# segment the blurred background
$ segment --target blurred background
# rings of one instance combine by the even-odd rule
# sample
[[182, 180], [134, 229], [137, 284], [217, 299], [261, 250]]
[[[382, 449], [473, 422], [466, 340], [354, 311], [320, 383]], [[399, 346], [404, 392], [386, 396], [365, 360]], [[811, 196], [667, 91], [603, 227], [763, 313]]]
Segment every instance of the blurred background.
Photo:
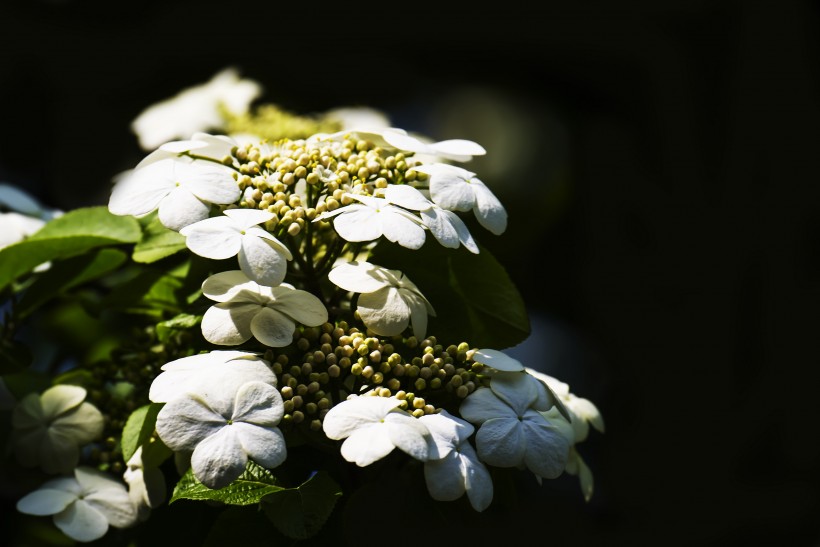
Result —
[[468, 165], [495, 192], [510, 213], [509, 229], [501, 237], [474, 233], [506, 268], [530, 308], [533, 335], [510, 353], [531, 366], [564, 380], [576, 395], [595, 401], [606, 421], [606, 434], [593, 433], [579, 448], [596, 477], [594, 497], [585, 504], [574, 476], [523, 485], [528, 497], [515, 522], [486, 522], [499, 538], [528, 529], [554, 545], [820, 545], [820, 450], [817, 441], [819, 416], [820, 190], [817, 179], [820, 117], [820, 6], [814, 2], [667, 1], [663, 2], [543, 2], [526, 9], [510, 2], [485, 8], [466, 6], [270, 3], [151, 0], [115, 5], [95, 0], [4, 0], [0, 5], [0, 181], [19, 185], [49, 206], [64, 209], [107, 203], [111, 178], [145, 156], [128, 125], [145, 108], [232, 66], [265, 88], [261, 100], [303, 115], [349, 105], [381, 109], [396, 126], [440, 139], [463, 138], [479, 141], [489, 152]]

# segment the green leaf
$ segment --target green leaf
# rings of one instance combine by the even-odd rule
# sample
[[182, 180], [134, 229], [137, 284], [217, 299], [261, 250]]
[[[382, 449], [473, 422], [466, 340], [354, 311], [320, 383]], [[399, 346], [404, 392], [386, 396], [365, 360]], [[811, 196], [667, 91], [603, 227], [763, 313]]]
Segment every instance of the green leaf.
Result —
[[158, 323], [156, 329], [158, 340], [163, 343], [167, 342], [172, 334], [180, 330], [184, 330], [195, 327], [202, 321], [202, 315], [180, 314], [171, 319]]
[[129, 313], [144, 314], [160, 318], [167, 312], [179, 313], [187, 295], [178, 294], [183, 287], [183, 280], [176, 276], [168, 274], [161, 270], [148, 269], [139, 272], [133, 277], [115, 287], [100, 303], [101, 308], [107, 310], [117, 310]]
[[158, 413], [164, 405], [161, 403], [151, 403], [135, 409], [129, 417], [122, 431], [121, 445], [124, 460], [127, 461], [132, 457], [137, 448], [145, 443], [151, 437], [155, 430], [156, 418]]
[[53, 262], [48, 270], [40, 274], [23, 295], [16, 308], [16, 313], [21, 317], [28, 315], [41, 305], [58, 294], [63, 293], [71, 288], [100, 277], [114, 270], [124, 263], [127, 258], [125, 253], [117, 249], [104, 248], [97, 251], [91, 256], [84, 255]]
[[259, 503], [262, 498], [269, 494], [280, 491], [282, 487], [277, 486], [275, 476], [268, 470], [249, 460], [242, 475], [229, 485], [220, 489], [210, 489], [197, 480], [190, 468], [179, 481], [175, 487], [169, 504], [181, 499], [220, 501], [225, 504], [242, 506]]
[[138, 242], [141, 236], [140, 226], [135, 218], [128, 216], [119, 216], [111, 214], [105, 206], [75, 209], [48, 222], [45, 226], [27, 239], [0, 250], [0, 291], [20, 276], [31, 271], [37, 266], [46, 262], [79, 255], [98, 247]]
[[144, 263], [151, 263], [172, 255], [186, 248], [186, 238], [178, 233], [165, 227], [159, 220], [157, 215], [154, 212], [151, 219], [146, 226], [141, 239], [135, 246], [132, 257], [135, 262]]
[[267, 496], [263, 501], [263, 508], [265, 513], [281, 533], [291, 538], [299, 540], [310, 538], [319, 532], [333, 511], [336, 503], [342, 494], [341, 488], [325, 471], [320, 471], [312, 476], [305, 482], [295, 489], [285, 489]]
[[431, 238], [416, 252], [384, 241], [375, 248], [370, 262], [384, 267], [403, 271], [435, 308], [436, 317], [429, 317], [428, 335], [436, 335], [444, 345], [465, 341], [474, 347], [505, 349], [523, 342], [530, 335], [530, 323], [525, 303], [504, 268], [485, 247], [479, 245], [480, 253], [476, 255], [461, 247], [457, 249], [445, 248]]

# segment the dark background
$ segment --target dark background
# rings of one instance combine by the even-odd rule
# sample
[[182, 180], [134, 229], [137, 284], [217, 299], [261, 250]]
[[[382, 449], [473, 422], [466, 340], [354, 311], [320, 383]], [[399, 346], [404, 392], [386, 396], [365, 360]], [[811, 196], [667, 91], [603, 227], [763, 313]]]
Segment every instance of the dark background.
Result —
[[506, 205], [511, 219], [505, 235], [475, 234], [505, 266], [525, 298], [533, 317], [533, 338], [512, 351], [528, 365], [556, 375], [601, 408], [608, 430], [579, 445], [597, 480], [593, 501], [584, 504], [574, 477], [563, 477], [528, 492], [532, 499], [515, 522], [489, 525], [537, 535], [550, 545], [820, 545], [820, 471], [817, 382], [820, 291], [820, 192], [818, 188], [820, 8], [811, 2], [559, 2], [526, 9], [508, 1], [488, 8], [414, 4], [223, 3], [184, 1], [129, 2], [4, 0], [0, 6], [0, 179], [25, 188], [51, 206], [64, 209], [106, 203], [111, 175], [134, 165], [143, 155], [127, 126], [141, 110], [232, 65], [265, 87], [264, 99], [301, 114], [360, 104], [384, 110], [398, 126], [440, 138], [470, 138], [484, 145], [489, 154], [470, 165]]

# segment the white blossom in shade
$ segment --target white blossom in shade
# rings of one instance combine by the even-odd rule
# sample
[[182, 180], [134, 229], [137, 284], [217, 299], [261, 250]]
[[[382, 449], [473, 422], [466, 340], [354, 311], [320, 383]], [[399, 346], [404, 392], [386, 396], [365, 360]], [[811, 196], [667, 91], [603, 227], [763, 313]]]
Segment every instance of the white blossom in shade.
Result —
[[169, 400], [157, 415], [156, 430], [161, 440], [174, 451], [191, 452], [191, 465], [194, 476], [208, 488], [217, 489], [227, 486], [243, 473], [249, 458], [265, 468], [274, 468], [284, 462], [287, 454], [284, 436], [277, 427], [284, 414], [284, 406], [281, 396], [276, 388], [267, 383], [252, 381], [244, 384], [237, 389], [214, 390], [206, 397], [194, 392]]
[[329, 280], [342, 289], [360, 294], [356, 304], [357, 310], [367, 328], [381, 336], [390, 336], [401, 334], [410, 324], [416, 337], [421, 340], [425, 337], [428, 320], [428, 315], [435, 316], [435, 312], [431, 304], [421, 293], [416, 285], [400, 271], [387, 269], [367, 262], [357, 262], [337, 263], [328, 275]]
[[[571, 446], [569, 451], [567, 464], [565, 470], [568, 474], [579, 477], [580, 488], [584, 497], [585, 501], [589, 501], [592, 496], [594, 488], [594, 478], [591, 471], [577, 450], [576, 445], [579, 441], [576, 437], [576, 433], [573, 426], [559, 411], [557, 407], [554, 407], [546, 412], [541, 412], [542, 415], [552, 423], [557, 426], [561, 433], [567, 439]], [[536, 480], [540, 486], [543, 478], [535, 474]]]
[[37, 232], [46, 222], [42, 219], [29, 216], [15, 212], [0, 212], [0, 249], [21, 241]]
[[493, 497], [493, 484], [488, 469], [479, 459], [468, 439], [475, 429], [471, 424], [442, 410], [438, 413], [421, 416], [419, 420], [426, 426], [431, 435], [432, 445], [429, 458], [424, 465], [425, 479], [431, 498], [441, 501], [450, 501], [460, 498], [465, 492], [473, 508], [480, 512], [489, 506]]
[[432, 201], [444, 209], [454, 211], [468, 211], [472, 210], [479, 224], [495, 235], [501, 235], [507, 228], [507, 212], [501, 203], [488, 187], [472, 172], [456, 166], [439, 163], [419, 165], [413, 168], [429, 175], [429, 190]]
[[603, 417], [594, 403], [587, 399], [579, 397], [570, 391], [569, 385], [562, 381], [549, 375], [530, 368], [525, 369], [532, 376], [542, 381], [560, 401], [569, 414], [569, 420], [572, 426], [576, 443], [584, 441], [588, 436], [590, 425], [600, 433], [604, 433], [605, 429]]
[[491, 381], [491, 388], [479, 387], [460, 404], [459, 412], [463, 418], [474, 424], [480, 424], [476, 437], [477, 451], [480, 459], [487, 464], [499, 467], [525, 467], [537, 475], [546, 478], [556, 478], [564, 471], [568, 460], [570, 443], [557, 427], [530, 405], [537, 399], [536, 389], [524, 378], [526, 373], [505, 373], [520, 375], [523, 379], [516, 382], [496, 382], [496, 376]]
[[239, 198], [241, 192], [230, 168], [208, 161], [188, 161], [184, 158], [165, 158], [129, 172], [117, 180], [111, 194], [108, 207], [110, 212], [117, 215], [131, 215], [140, 218], [158, 209], [159, 220], [168, 228], [177, 231], [190, 224], [208, 218], [211, 204], [231, 204]]
[[17, 459], [21, 465], [29, 467], [39, 466], [47, 473], [68, 473], [79, 463], [80, 447], [98, 438], [103, 430], [103, 416], [93, 404], [84, 401], [87, 393], [85, 389], [79, 386], [61, 384], [49, 388], [40, 395], [32, 393], [22, 398], [13, 411], [12, 417], [14, 450]]
[[89, 467], [77, 467], [73, 472], [73, 476], [53, 479], [45, 483], [37, 490], [28, 494], [19, 500], [16, 505], [17, 510], [26, 514], [40, 516], [53, 515], [53, 521], [58, 528], [69, 537], [80, 542], [91, 542], [104, 536], [110, 527], [127, 528], [137, 523], [137, 511], [129, 496], [125, 485], [102, 472]]
[[486, 154], [486, 150], [481, 146], [473, 141], [462, 139], [453, 139], [436, 142], [426, 142], [403, 131], [395, 128], [387, 128], [382, 133], [382, 137], [391, 146], [397, 149], [433, 157], [463, 162], [468, 161], [473, 157]]
[[219, 303], [207, 309], [202, 319], [201, 326], [205, 339], [212, 343], [220, 345], [240, 345], [254, 336], [259, 342], [271, 347], [282, 347], [291, 343], [297, 322], [307, 326], [317, 326], [327, 321], [328, 315], [327, 310], [321, 300], [307, 291], [295, 289], [291, 284], [283, 283], [276, 287], [263, 286], [251, 280], [239, 269], [213, 275], [203, 282], [202, 291], [206, 297]]
[[390, 203], [419, 212], [422, 222], [442, 245], [447, 248], [458, 248], [461, 243], [472, 253], [478, 254], [479, 250], [465, 223], [454, 212], [443, 209], [429, 200], [417, 189], [408, 185], [389, 185], [384, 191], [384, 197]]
[[262, 285], [273, 286], [279, 285], [284, 279], [287, 271], [287, 261], [293, 258], [288, 248], [266, 230], [258, 225], [272, 219], [275, 215], [267, 210], [243, 209], [226, 209], [223, 216], [208, 218], [182, 228], [179, 233], [186, 237], [186, 246], [197, 255], [216, 260], [222, 260], [238, 255], [240, 269], [251, 279]]
[[140, 113], [131, 123], [131, 129], [137, 136], [140, 146], [145, 150], [150, 150], [166, 142], [186, 137], [196, 132], [223, 128], [225, 121], [219, 107], [223, 107], [233, 114], [242, 114], [247, 112], [251, 104], [262, 92], [262, 86], [254, 80], [240, 78], [238, 71], [234, 68], [226, 68], [215, 75], [206, 83], [190, 87], [172, 97], [150, 106]]
[[242, 384], [252, 381], [260, 381], [276, 387], [277, 379], [268, 362], [255, 353], [231, 350], [217, 350], [211, 352], [184, 357], [167, 363], [161, 367], [162, 372], [153, 380], [149, 390], [149, 399], [153, 402], [166, 402], [189, 391], [195, 392], [210, 398], [212, 390], [237, 390]]
[[127, 462], [123, 477], [128, 486], [128, 494], [137, 511], [139, 521], [145, 521], [150, 514], [150, 510], [164, 503], [166, 496], [166, 485], [163, 472], [156, 467], [146, 468], [143, 462], [142, 455], [143, 449], [141, 445]]
[[356, 242], [373, 241], [383, 236], [390, 241], [411, 249], [419, 249], [425, 242], [425, 233], [421, 220], [417, 216], [402, 208], [391, 204], [383, 198], [352, 194], [344, 194], [349, 197], [360, 201], [320, 214], [315, 218], [314, 222], [324, 220], [335, 217], [333, 224], [336, 231], [346, 241]]
[[323, 418], [323, 429], [327, 437], [334, 440], [345, 439], [341, 446], [341, 453], [345, 460], [363, 467], [383, 458], [397, 448], [419, 461], [427, 461], [430, 450], [430, 433], [424, 424], [407, 412], [399, 408], [401, 401], [393, 397], [388, 398], [371, 395], [361, 395], [351, 397], [333, 406]]

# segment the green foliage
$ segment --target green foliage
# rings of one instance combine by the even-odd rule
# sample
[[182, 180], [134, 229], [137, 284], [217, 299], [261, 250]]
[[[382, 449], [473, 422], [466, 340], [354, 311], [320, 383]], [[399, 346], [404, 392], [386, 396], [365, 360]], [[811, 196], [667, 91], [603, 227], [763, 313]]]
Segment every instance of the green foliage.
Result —
[[267, 496], [263, 501], [263, 509], [268, 517], [282, 534], [295, 539], [307, 539], [318, 533], [333, 511], [336, 503], [342, 494], [341, 488], [325, 471], [320, 471], [312, 476], [297, 488], [284, 489]]
[[[437, 315], [429, 318], [428, 333], [447, 337], [448, 343], [467, 341], [472, 347], [484, 347], [502, 350], [517, 345], [530, 335], [530, 324], [525, 304], [518, 290], [503, 267], [486, 248], [479, 245], [480, 253], [476, 256], [462, 247], [455, 250], [446, 248], [431, 238], [418, 251], [410, 252], [400, 246], [384, 243], [375, 247], [373, 262], [385, 267], [402, 271], [420, 290], [431, 303]], [[442, 278], [448, 279], [447, 285], [441, 282]]]
[[105, 206], [76, 209], [50, 221], [40, 230], [29, 238], [0, 250], [0, 291], [21, 276], [30, 272], [43, 263], [79, 255], [98, 247], [137, 242], [141, 236], [141, 230], [138, 221], [132, 217], [112, 215]]
[[195, 327], [201, 322], [203, 316], [183, 313], [176, 316], [171, 319], [158, 323], [156, 329], [157, 337], [160, 342], [166, 343], [174, 333]]
[[164, 405], [160, 403], [152, 403], [138, 408], [131, 413], [123, 429], [121, 443], [122, 451], [124, 460], [127, 461], [131, 458], [138, 447], [146, 443], [153, 433], [155, 429], [157, 415]]
[[169, 505], [181, 499], [218, 501], [228, 505], [249, 505], [258, 503], [267, 495], [282, 490], [282, 487], [276, 485], [277, 481], [275, 476], [271, 472], [249, 460], [242, 475], [231, 484], [221, 489], [210, 489], [197, 480], [190, 468], [175, 486]]
[[152, 263], [172, 255], [186, 248], [185, 237], [174, 231], [167, 228], [160, 222], [156, 213], [152, 213], [145, 227], [141, 240], [135, 245], [132, 258], [135, 262], [142, 263]]

